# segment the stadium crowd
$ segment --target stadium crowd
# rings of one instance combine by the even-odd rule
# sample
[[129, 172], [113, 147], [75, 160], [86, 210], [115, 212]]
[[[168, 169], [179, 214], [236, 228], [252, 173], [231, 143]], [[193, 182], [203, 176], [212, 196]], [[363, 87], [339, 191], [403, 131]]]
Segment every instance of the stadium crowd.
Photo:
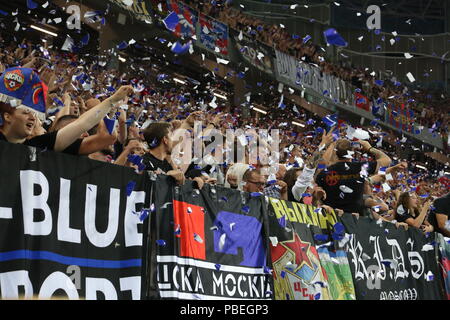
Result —
[[404, 106], [412, 111], [415, 123], [429, 130], [435, 136], [439, 135], [447, 140], [449, 132], [448, 128], [450, 117], [448, 105], [450, 97], [446, 97], [440, 92], [431, 93], [421, 89], [412, 89], [407, 82], [401, 83], [395, 75], [385, 79], [378, 79], [372, 71], [362, 66], [356, 66], [342, 58], [336, 63], [331, 62], [326, 56], [325, 52], [309, 35], [303, 38], [297, 35], [291, 34], [282, 25], [270, 24], [234, 8], [229, 1], [198, 1], [186, 0], [185, 3], [198, 10], [225, 23], [232, 28], [246, 33], [246, 35], [267, 45], [304, 61], [318, 65], [324, 73], [333, 75], [349, 83], [376, 104], [393, 103]]
[[[450, 182], [443, 174], [445, 167], [432, 159], [428, 160], [428, 172], [416, 168], [413, 162], [406, 162], [396, 152], [396, 148], [381, 139], [386, 134], [376, 125], [365, 129], [371, 133], [370, 139], [355, 138], [355, 128], [340, 119], [326, 126], [321, 118], [299, 107], [294, 109], [292, 105], [282, 110], [252, 118], [242, 116], [241, 107], [216, 105], [211, 107], [210, 97], [195, 86], [170, 86], [161, 74], [138, 73], [131, 70], [122, 74], [115, 70], [106, 70], [99, 59], [60, 51], [41, 44], [4, 38], [0, 50], [0, 91], [1, 95], [0, 112], [2, 123], [0, 127], [0, 140], [86, 157], [128, 167], [140, 174], [147, 170], [169, 175], [179, 183], [192, 179], [200, 189], [206, 183], [216, 184], [248, 192], [260, 192], [267, 196], [314, 205], [324, 214], [334, 209], [339, 215], [345, 212], [393, 222], [398, 226], [421, 228], [424, 233], [438, 231], [450, 237], [449, 214], [449, 194]], [[252, 158], [247, 147], [242, 155], [222, 160], [221, 156], [230, 148], [244, 147], [252, 142], [248, 135], [229, 142], [226, 129], [280, 129], [279, 150], [271, 150], [278, 158], [270, 158], [268, 163]], [[185, 162], [176, 161], [194, 145], [186, 144], [188, 137], [178, 138], [180, 132], [194, 138], [195, 125], [200, 122], [202, 126], [200, 137], [205, 148], [212, 142], [211, 135], [222, 136], [226, 142], [200, 158], [191, 157]], [[299, 47], [292, 53], [306, 54], [314, 63], [317, 53], [304, 48], [299, 41]], [[267, 103], [269, 107], [276, 105], [280, 97], [278, 93], [270, 88]], [[305, 130], [295, 130], [290, 122], [297, 119], [303, 120], [307, 125]], [[257, 139], [258, 145], [270, 150], [270, 137], [264, 136]], [[240, 13], [230, 19], [247, 27], [246, 17]], [[209, 89], [223, 86], [222, 79], [210, 78]], [[265, 33], [260, 40], [279, 41]], [[284, 34], [274, 27], [271, 34], [280, 36]], [[229, 15], [231, 11], [220, 11], [217, 16]], [[41, 103], [45, 107], [39, 113], [35, 107]], [[350, 79], [359, 70], [353, 70], [346, 76]], [[138, 68], [140, 62], [145, 70], [144, 61], [134, 63]], [[255, 28], [260, 22], [249, 21]], [[406, 143], [398, 137], [398, 143]]]

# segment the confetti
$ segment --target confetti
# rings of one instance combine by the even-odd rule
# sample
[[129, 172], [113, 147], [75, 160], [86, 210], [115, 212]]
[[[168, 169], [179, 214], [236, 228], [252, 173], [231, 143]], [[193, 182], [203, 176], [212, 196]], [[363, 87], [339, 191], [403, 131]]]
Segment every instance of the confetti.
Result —
[[157, 240], [156, 241], [157, 245], [161, 246], [165, 246], [166, 245], [166, 241], [161, 239]]
[[199, 235], [195, 233], [194, 234], [194, 240], [200, 243], [203, 243], [203, 240], [200, 235]]
[[284, 214], [282, 217], [278, 219], [278, 222], [281, 227], [285, 228], [287, 226], [286, 217]]
[[338, 46], [346, 47], [348, 44], [341, 36], [337, 31], [336, 29], [332, 28], [331, 28], [324, 31], [324, 35], [327, 43], [330, 44]]
[[272, 246], [276, 247], [278, 243], [278, 238], [276, 237], [269, 237], [269, 238], [271, 242]]
[[415, 78], [414, 77], [411, 73], [412, 72], [408, 72], [406, 75], [409, 81], [411, 82], [415, 82]]
[[347, 193], [353, 193], [353, 190], [350, 188], [344, 185], [340, 185], [339, 188], [342, 192]]
[[314, 237], [315, 240], [318, 241], [324, 241], [322, 242], [328, 241], [329, 237], [328, 235], [324, 234], [315, 234]]
[[135, 181], [131, 181], [127, 184], [126, 188], [127, 196], [130, 196], [136, 185], [136, 182]]
[[32, 10], [37, 8], [38, 6], [39, 5], [35, 2], [31, 0], [27, 0], [27, 5], [28, 9]]
[[163, 20], [163, 22], [166, 28], [173, 32], [175, 32], [175, 29], [178, 24], [179, 24], [179, 20], [178, 16], [176, 12], [171, 12]]
[[434, 250], [434, 246], [430, 244], [426, 244], [422, 247], [421, 251], [425, 252], [429, 251]]
[[226, 237], [226, 233], [224, 233], [220, 236], [219, 241], [218, 248], [220, 252], [222, 252], [225, 245]]

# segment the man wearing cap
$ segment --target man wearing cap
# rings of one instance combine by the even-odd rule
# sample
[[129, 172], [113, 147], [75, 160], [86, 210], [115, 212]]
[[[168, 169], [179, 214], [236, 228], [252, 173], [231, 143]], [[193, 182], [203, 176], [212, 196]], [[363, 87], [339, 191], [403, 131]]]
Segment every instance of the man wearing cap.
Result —
[[0, 114], [3, 122], [0, 128], [0, 140], [32, 146], [55, 151], [63, 151], [77, 141], [81, 134], [89, 130], [102, 120], [115, 104], [131, 94], [134, 89], [130, 86], [123, 86], [116, 91], [114, 95], [102, 102], [83, 114], [75, 121], [60, 130], [27, 139], [32, 134], [38, 118], [44, 119], [45, 115], [45, 101], [42, 84], [37, 74], [33, 69], [23, 68], [9, 68], [0, 76]]

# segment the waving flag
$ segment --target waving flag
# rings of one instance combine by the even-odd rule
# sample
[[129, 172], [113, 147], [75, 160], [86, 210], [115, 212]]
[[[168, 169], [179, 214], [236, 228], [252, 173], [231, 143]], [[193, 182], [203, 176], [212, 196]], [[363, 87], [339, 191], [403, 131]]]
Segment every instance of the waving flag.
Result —
[[365, 96], [357, 92], [354, 93], [355, 100], [355, 104], [357, 108], [363, 109], [367, 111], [370, 111], [370, 103], [369, 99]]
[[175, 27], [173, 31], [176, 36], [181, 37], [190, 38], [196, 35], [196, 26], [198, 19], [198, 15], [196, 11], [183, 3], [172, 0], [167, 1], [169, 11], [170, 10], [177, 14], [179, 20]]

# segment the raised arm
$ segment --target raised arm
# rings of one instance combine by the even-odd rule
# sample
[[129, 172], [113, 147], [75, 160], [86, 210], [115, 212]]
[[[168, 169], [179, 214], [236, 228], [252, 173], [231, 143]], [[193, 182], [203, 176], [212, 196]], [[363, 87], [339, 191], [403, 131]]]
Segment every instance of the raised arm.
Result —
[[58, 131], [54, 151], [62, 151], [79, 138], [81, 134], [89, 130], [102, 120], [115, 104], [126, 97], [132, 94], [133, 90], [132, 86], [123, 86], [118, 90], [117, 90], [113, 96], [105, 100], [80, 116], [80, 118]]
[[392, 161], [390, 157], [386, 155], [383, 151], [377, 149], [371, 146], [369, 142], [362, 140], [360, 141], [359, 141], [362, 147], [363, 151], [373, 155], [375, 158], [377, 162], [377, 166], [376, 170], [377, 172], [379, 168], [384, 167], [388, 167], [391, 163]]
[[88, 155], [92, 153], [100, 151], [109, 147], [114, 144], [117, 139], [117, 132], [115, 131], [110, 135], [103, 121], [100, 121], [98, 125], [97, 132], [95, 135], [87, 136], [89, 137], [84, 138], [81, 144], [79, 152], [80, 155]]
[[328, 133], [324, 132], [321, 143], [320, 143], [318, 148], [311, 156], [306, 162], [303, 170], [299, 177], [297, 178], [296, 182], [292, 188], [292, 192], [294, 197], [297, 201], [301, 201], [302, 197], [310, 183], [310, 182], [314, 180], [314, 176], [317, 166], [319, 162], [322, 158], [327, 149], [327, 146], [331, 144], [333, 140], [332, 133], [334, 129], [333, 127]]
[[423, 206], [421, 209], [419, 216], [418, 216], [414, 218], [407, 218], [405, 222], [409, 225], [416, 228], [420, 228], [424, 221], [427, 213], [431, 205], [432, 201], [427, 201]]

